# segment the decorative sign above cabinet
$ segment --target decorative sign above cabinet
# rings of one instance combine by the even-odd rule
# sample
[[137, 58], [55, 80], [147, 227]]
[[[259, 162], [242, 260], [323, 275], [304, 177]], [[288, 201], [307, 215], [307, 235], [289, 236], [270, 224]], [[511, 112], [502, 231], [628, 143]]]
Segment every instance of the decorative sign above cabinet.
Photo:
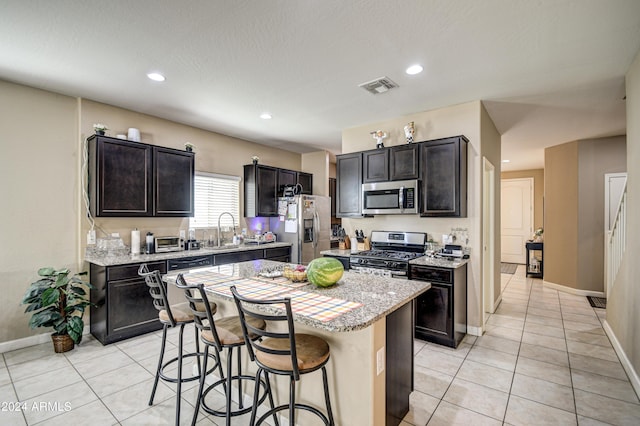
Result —
[[194, 153], [180, 150], [102, 136], [94, 135], [88, 139], [89, 149], [89, 172], [88, 189], [91, 213], [97, 217], [192, 217], [194, 210]]

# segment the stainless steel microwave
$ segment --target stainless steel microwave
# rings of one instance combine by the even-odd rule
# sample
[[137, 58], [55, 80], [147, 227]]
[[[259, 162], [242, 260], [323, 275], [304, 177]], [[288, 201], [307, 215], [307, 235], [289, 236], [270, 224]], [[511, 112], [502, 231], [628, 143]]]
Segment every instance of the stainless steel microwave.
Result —
[[158, 253], [180, 251], [183, 249], [180, 245], [180, 241], [179, 237], [155, 237], [155, 252]]
[[362, 184], [362, 214], [415, 214], [419, 213], [419, 180], [404, 180], [402, 181], [396, 181], [369, 183]]

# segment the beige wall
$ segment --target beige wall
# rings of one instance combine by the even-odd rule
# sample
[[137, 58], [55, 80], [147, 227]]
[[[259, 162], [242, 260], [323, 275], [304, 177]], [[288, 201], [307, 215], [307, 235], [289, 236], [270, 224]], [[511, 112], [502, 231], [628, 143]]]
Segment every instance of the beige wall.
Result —
[[313, 174], [313, 189], [312, 191], [314, 195], [320, 195], [329, 196], [329, 186], [328, 182], [329, 176], [329, 153], [326, 151], [318, 151], [316, 152], [302, 154], [302, 170]]
[[545, 227], [544, 238], [544, 279], [549, 282], [577, 289], [577, 269], [578, 265], [577, 252], [578, 230], [578, 142], [571, 142], [545, 149], [545, 199], [544, 222]]
[[545, 149], [545, 201], [544, 222], [545, 226], [544, 241], [544, 280], [550, 283], [588, 292], [604, 292], [604, 177], [605, 173], [624, 172], [626, 167], [625, 136], [576, 141]]
[[[422, 112], [366, 125], [342, 130], [342, 152], [346, 153], [366, 150], [375, 148], [376, 141], [371, 137], [370, 132], [379, 129], [387, 132], [390, 136], [385, 141], [385, 146], [405, 144], [403, 128], [407, 122], [414, 121], [416, 128], [415, 141], [421, 141], [459, 135], [464, 135], [469, 139], [468, 154], [468, 214], [466, 218], [422, 218], [416, 215], [383, 215], [372, 218], [344, 218], [341, 223], [350, 236], [355, 229], [362, 230], [367, 234], [374, 230], [426, 232], [437, 241], [441, 241], [442, 234], [449, 234], [453, 228], [467, 228], [469, 233], [469, 246], [472, 252], [471, 261], [468, 265], [468, 324], [473, 327], [482, 327], [481, 305], [482, 301], [481, 274], [481, 206], [482, 152], [491, 152], [489, 147], [481, 148], [481, 120], [483, 108], [479, 100], [467, 103], [431, 111]], [[487, 145], [498, 144], [498, 148], [493, 149], [493, 158], [499, 153], [499, 140], [494, 137], [487, 141]], [[499, 155], [494, 164], [499, 172]], [[485, 115], [483, 121], [490, 119]]]
[[[49, 330], [40, 329], [32, 331], [28, 328], [28, 317], [19, 303], [29, 284], [37, 278], [36, 271], [42, 266], [69, 267], [75, 271], [88, 268], [83, 262], [87, 231], [89, 227], [81, 197], [81, 168], [83, 141], [93, 133], [92, 124], [98, 122], [108, 124], [110, 136], [126, 132], [129, 127], [140, 128], [143, 142], [184, 150], [184, 142], [196, 145], [196, 170], [241, 176], [243, 164], [250, 163], [252, 155], [259, 155], [260, 163], [302, 171], [300, 154], [273, 148], [195, 128], [155, 117], [87, 100], [81, 100], [0, 80], [0, 140], [2, 151], [0, 158], [1, 200], [0, 219], [4, 244], [0, 250], [0, 289], [5, 305], [0, 314], [0, 321], [7, 326], [0, 328], [0, 343], [38, 334], [50, 334]], [[188, 219], [171, 218], [101, 218], [95, 222], [107, 232], [119, 232], [126, 244], [130, 244], [130, 232], [135, 226], [144, 233], [150, 231], [157, 235], [177, 235], [180, 229], [188, 229]]]
[[640, 238], [640, 217], [637, 213], [640, 209], [640, 171], [637, 166], [640, 162], [640, 51], [629, 70], [626, 77], [627, 142], [627, 212], [627, 227], [626, 250], [620, 270], [612, 289], [608, 296], [606, 326], [609, 326], [615, 337], [615, 345], [619, 344], [634, 371], [629, 374], [636, 387], [636, 392], [640, 392], [638, 386], [638, 372], [640, 372], [640, 323], [640, 286], [637, 281], [640, 276]]
[[613, 137], [579, 141], [579, 154], [578, 165], [579, 183], [578, 208], [579, 214], [577, 252], [578, 258], [577, 281], [579, 290], [604, 292], [604, 217], [605, 201], [604, 174], [609, 173], [626, 172], [626, 136]]
[[78, 198], [79, 184], [79, 160], [76, 99], [7, 82], [0, 80], [0, 190], [0, 232], [3, 242], [0, 246], [0, 291], [3, 303], [0, 313], [0, 342], [16, 339], [43, 332], [42, 328], [32, 331], [28, 327], [29, 316], [25, 314], [20, 302], [29, 284], [37, 279], [37, 271], [40, 267], [49, 266], [60, 268], [67, 267], [77, 273], [77, 244], [79, 208]]
[[501, 173], [501, 179], [510, 179], [533, 178], [534, 184], [534, 229], [544, 228], [543, 212], [544, 202], [544, 169], [537, 169], [533, 170], [510, 171]]

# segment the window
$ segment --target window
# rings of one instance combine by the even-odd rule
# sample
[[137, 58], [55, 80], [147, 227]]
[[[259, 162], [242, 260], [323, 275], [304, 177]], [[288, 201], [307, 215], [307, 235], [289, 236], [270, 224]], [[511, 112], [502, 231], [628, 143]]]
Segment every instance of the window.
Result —
[[190, 219], [189, 228], [210, 228], [217, 227], [218, 223], [218, 217], [224, 212], [228, 212], [232, 214], [234, 218], [234, 224], [228, 214], [221, 217], [221, 226], [239, 226], [239, 191], [240, 177], [236, 176], [223, 175], [201, 172], [196, 172], [195, 177], [195, 210], [194, 217]]

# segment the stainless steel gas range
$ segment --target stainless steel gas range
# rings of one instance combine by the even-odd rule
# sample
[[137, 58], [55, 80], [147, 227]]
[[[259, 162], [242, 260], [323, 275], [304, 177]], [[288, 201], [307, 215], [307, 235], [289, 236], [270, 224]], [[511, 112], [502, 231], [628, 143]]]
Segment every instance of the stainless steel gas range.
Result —
[[425, 246], [427, 239], [427, 233], [411, 232], [373, 231], [371, 235], [371, 250], [356, 253], [351, 255], [350, 260], [350, 268], [357, 271], [365, 272], [368, 270], [376, 270], [387, 271], [392, 277], [399, 278], [407, 278], [409, 269], [409, 261], [419, 257], [424, 256]]

